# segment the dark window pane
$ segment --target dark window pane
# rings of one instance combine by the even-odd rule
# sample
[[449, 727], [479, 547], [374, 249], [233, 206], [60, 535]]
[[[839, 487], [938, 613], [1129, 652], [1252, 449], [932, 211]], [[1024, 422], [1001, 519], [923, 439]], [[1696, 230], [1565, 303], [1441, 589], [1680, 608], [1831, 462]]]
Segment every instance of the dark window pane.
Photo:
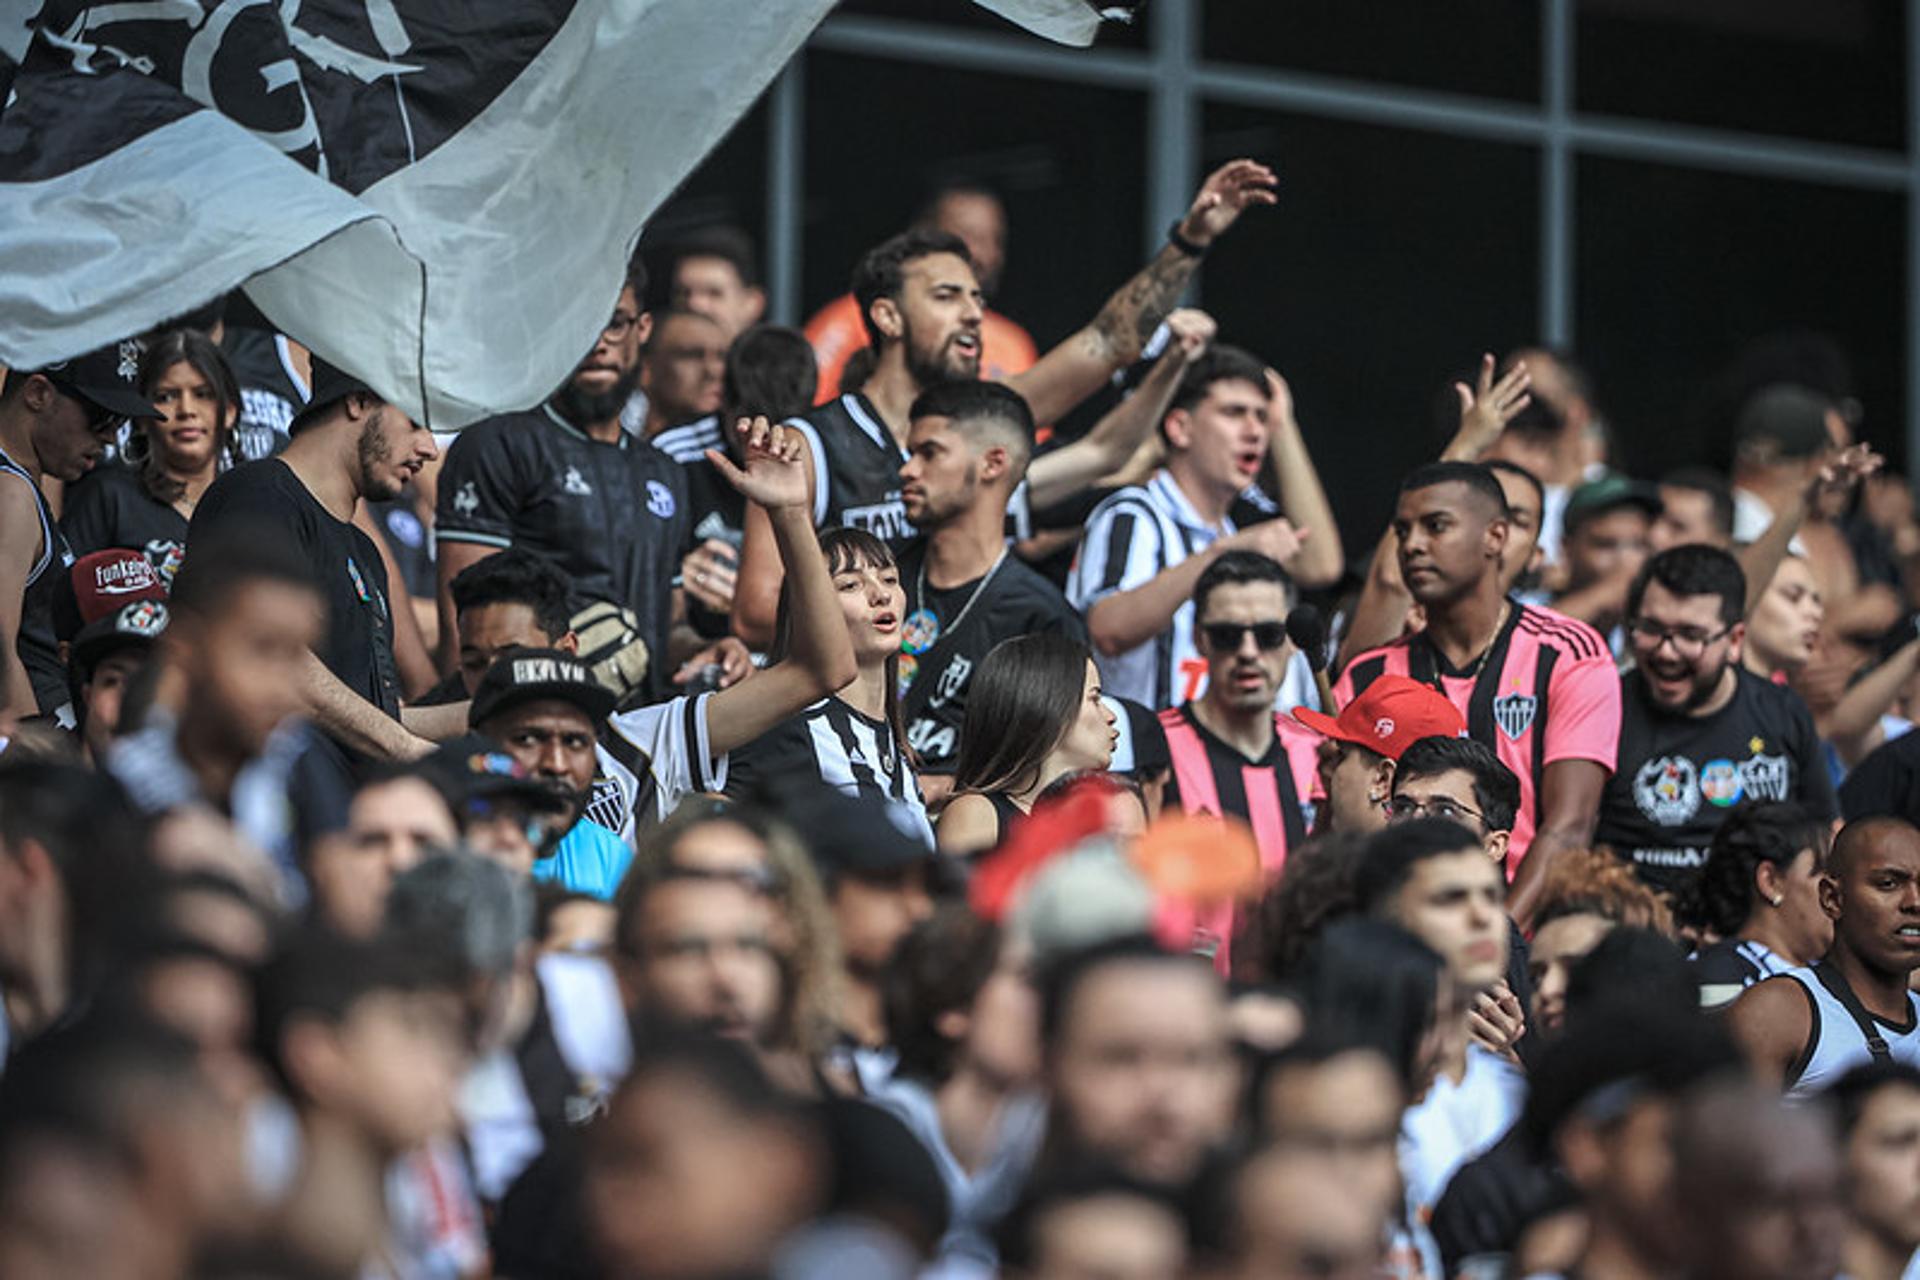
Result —
[[1537, 102], [1540, 94], [1539, 7], [1505, 0], [1369, 0], [1212, 0], [1205, 4], [1204, 47], [1207, 59], [1370, 79], [1429, 89]]
[[1437, 454], [1444, 440], [1435, 418], [1439, 405], [1458, 422], [1450, 382], [1469, 373], [1483, 350], [1503, 351], [1535, 337], [1537, 254], [1537, 155], [1527, 148], [1215, 106], [1205, 114], [1207, 163], [1246, 153], [1272, 158], [1281, 175], [1281, 203], [1256, 212], [1209, 256], [1204, 275], [1204, 306], [1220, 320], [1222, 338], [1271, 360], [1291, 382], [1300, 419], [1352, 555], [1365, 554], [1382, 531], [1401, 474]]
[[937, 185], [952, 181], [980, 182], [999, 193], [1007, 206], [1010, 230], [1005, 279], [991, 305], [1025, 325], [1044, 349], [1089, 320], [1113, 288], [1141, 264], [1144, 100], [1141, 95], [815, 52], [808, 55], [803, 300], [808, 313], [846, 291], [853, 266], [862, 252], [905, 226]]
[[649, 291], [654, 306], [665, 305], [669, 283], [667, 275], [673, 240], [687, 232], [717, 224], [731, 224], [749, 233], [760, 256], [759, 269], [764, 273], [767, 240], [765, 182], [770, 90], [693, 172], [648, 224], [642, 244], [650, 274]]
[[[986, 10], [968, 0], [843, 0], [835, 12], [868, 16], [905, 19], [963, 29], [1020, 36], [1027, 35], [1023, 28]], [[1133, 22], [1104, 22], [1099, 29], [1095, 44], [1101, 47], [1143, 48], [1146, 43], [1146, 28], [1151, 24], [1144, 7]]]
[[1906, 146], [1904, 68], [1907, 39], [1903, 5], [1872, 0], [1581, 0], [1577, 28], [1577, 96], [1580, 110], [1898, 149]]
[[1702, 172], [1589, 157], [1578, 168], [1577, 347], [1593, 374], [1625, 464], [1647, 476], [1687, 462], [1726, 463], [1731, 405], [1718, 377], [1751, 340], [1787, 329], [1830, 334], [1851, 358], [1857, 396], [1865, 406], [1864, 434], [1884, 451], [1900, 451], [1904, 418], [1904, 198], [1898, 195]]

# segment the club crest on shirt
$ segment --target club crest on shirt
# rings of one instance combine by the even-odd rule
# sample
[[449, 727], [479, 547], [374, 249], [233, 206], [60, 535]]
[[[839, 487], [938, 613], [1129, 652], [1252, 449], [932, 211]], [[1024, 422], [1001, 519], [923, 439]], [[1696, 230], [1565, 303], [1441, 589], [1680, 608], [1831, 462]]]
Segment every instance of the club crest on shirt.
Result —
[[143, 550], [149, 562], [155, 569], [162, 583], [170, 588], [176, 574], [184, 560], [185, 545], [177, 540], [155, 539], [147, 541]]
[[479, 504], [475, 483], [468, 480], [457, 489], [453, 502], [454, 508], [459, 515], [470, 517], [477, 511]]
[[1740, 771], [1730, 759], [1718, 759], [1708, 762], [1701, 767], [1699, 784], [1702, 796], [1709, 803], [1718, 807], [1729, 807], [1737, 803], [1742, 797], [1744, 789]]
[[1496, 723], [1509, 739], [1516, 740], [1532, 726], [1536, 717], [1538, 706], [1537, 696], [1512, 693], [1495, 699], [1492, 705], [1492, 712]]
[[566, 469], [562, 479], [562, 490], [569, 494], [579, 496], [590, 496], [593, 491], [591, 487], [581, 474], [577, 467], [569, 465]]
[[1782, 801], [1788, 799], [1790, 772], [1788, 759], [1783, 755], [1756, 755], [1739, 765], [1739, 773], [1744, 791], [1749, 798]]
[[658, 480], [649, 480], [646, 485], [648, 510], [662, 520], [672, 518], [676, 510], [675, 498], [670, 488]]
[[1676, 825], [1691, 819], [1698, 809], [1701, 797], [1698, 771], [1691, 760], [1683, 756], [1665, 756], [1652, 759], [1641, 767], [1634, 780], [1634, 795], [1637, 806], [1648, 819], [1662, 825]]

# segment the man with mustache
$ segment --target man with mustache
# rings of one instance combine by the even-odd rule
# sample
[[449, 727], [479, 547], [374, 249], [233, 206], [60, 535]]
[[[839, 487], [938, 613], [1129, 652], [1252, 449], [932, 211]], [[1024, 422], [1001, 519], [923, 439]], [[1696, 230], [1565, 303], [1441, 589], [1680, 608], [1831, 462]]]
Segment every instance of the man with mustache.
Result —
[[1746, 671], [1740, 662], [1747, 581], [1737, 561], [1727, 550], [1695, 544], [1669, 548], [1651, 559], [1629, 588], [1624, 625], [1635, 667], [1622, 677], [1622, 717], [1618, 767], [1602, 793], [1595, 839], [1631, 861], [1640, 875], [1656, 888], [1678, 893], [1696, 882], [1714, 833], [1735, 804], [1752, 800], [1797, 801], [1830, 819], [1837, 808], [1810, 713], [1795, 693]]

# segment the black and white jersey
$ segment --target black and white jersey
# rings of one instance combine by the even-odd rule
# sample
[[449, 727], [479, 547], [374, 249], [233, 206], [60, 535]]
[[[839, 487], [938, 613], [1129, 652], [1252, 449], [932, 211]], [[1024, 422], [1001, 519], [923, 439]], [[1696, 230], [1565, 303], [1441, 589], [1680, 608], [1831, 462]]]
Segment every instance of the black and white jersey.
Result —
[[663, 696], [671, 673], [666, 657], [674, 585], [690, 540], [686, 483], [682, 468], [654, 446], [622, 434], [617, 444], [595, 441], [547, 407], [489, 419], [465, 429], [448, 451], [437, 491], [436, 538], [441, 543], [468, 542], [498, 548], [517, 546], [546, 555], [569, 577], [579, 603], [605, 599], [633, 610], [652, 655], [648, 685]]
[[1668, 714], [1647, 699], [1643, 677], [1631, 671], [1622, 676], [1622, 709], [1617, 768], [1605, 784], [1594, 839], [1632, 862], [1639, 875], [1657, 888], [1677, 893], [1697, 880], [1714, 833], [1734, 806], [1746, 800], [1796, 801], [1827, 817], [1836, 813], [1835, 796], [1810, 713], [1797, 694], [1735, 666], [1737, 689], [1727, 706], [1707, 717]]
[[1744, 989], [1770, 977], [1786, 973], [1794, 967], [1760, 942], [1748, 939], [1728, 938], [1701, 949], [1690, 960], [1691, 971], [1699, 988], [1702, 1007], [1712, 1009], [1731, 1003]]
[[890, 726], [883, 720], [869, 717], [837, 698], [828, 698], [813, 704], [730, 755], [725, 791], [736, 798], [751, 798], [762, 783], [777, 787], [782, 779], [814, 779], [849, 795], [865, 795], [885, 802], [897, 825], [933, 848], [933, 834], [915, 774]]
[[814, 470], [814, 522], [819, 527], [843, 525], [863, 529], [889, 543], [900, 543], [912, 535], [901, 500], [900, 469], [908, 457], [870, 401], [862, 394], [853, 391], [785, 423], [803, 433], [811, 450]]
[[684, 696], [610, 716], [597, 744], [598, 772], [584, 817], [617, 834], [630, 848], [641, 833], [661, 823], [688, 794], [723, 792], [727, 784], [729, 759], [724, 753], [716, 759], [711, 750], [708, 727], [709, 693], [690, 698]]
[[[1138, 588], [1238, 529], [1230, 516], [1214, 526], [1201, 517], [1164, 468], [1143, 485], [1118, 490], [1099, 505], [1089, 519], [1086, 534], [1068, 580], [1066, 599], [1083, 614], [1105, 597]], [[1132, 650], [1114, 656], [1098, 655], [1103, 691], [1159, 710], [1193, 701], [1204, 686], [1206, 666], [1193, 641], [1194, 608], [1190, 600], [1182, 603], [1167, 629]]]
[[931, 648], [917, 655], [901, 655], [902, 709], [909, 740], [924, 774], [951, 774], [965, 717], [969, 679], [986, 655], [1004, 639], [1047, 631], [1060, 631], [1084, 643], [1087, 636], [1083, 622], [1053, 585], [1009, 553], [982, 590], [983, 578], [947, 590], [919, 589], [928, 545], [917, 539], [898, 552], [898, 564], [909, 618], [925, 608], [940, 627]]
[[240, 414], [235, 429], [235, 441], [240, 458], [249, 462], [276, 455], [290, 441], [290, 424], [309, 394], [294, 369], [288, 341], [283, 335], [253, 328], [229, 325], [224, 332], [220, 346], [235, 374], [241, 394]]
[[0, 451], [0, 478], [0, 483], [15, 482], [26, 485], [31, 492], [40, 524], [39, 549], [35, 553], [24, 547], [8, 548], [7, 553], [30, 559], [25, 579], [16, 640], [16, 653], [32, 684], [39, 715], [60, 715], [64, 722], [71, 713], [66, 668], [60, 657], [53, 624], [55, 595], [66, 588], [64, 580], [75, 558], [55, 522], [35, 476], [4, 453]]

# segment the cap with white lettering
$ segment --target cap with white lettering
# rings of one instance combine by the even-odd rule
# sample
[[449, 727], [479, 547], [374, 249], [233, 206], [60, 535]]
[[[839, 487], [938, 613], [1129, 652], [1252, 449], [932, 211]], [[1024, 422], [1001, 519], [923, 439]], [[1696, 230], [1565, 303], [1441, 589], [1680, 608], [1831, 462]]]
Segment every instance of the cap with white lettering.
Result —
[[581, 709], [598, 729], [615, 707], [616, 695], [593, 676], [589, 668], [574, 655], [557, 649], [514, 648], [502, 652], [483, 677], [475, 690], [469, 713], [469, 726], [478, 729], [506, 710], [530, 701], [550, 700], [568, 703]]

